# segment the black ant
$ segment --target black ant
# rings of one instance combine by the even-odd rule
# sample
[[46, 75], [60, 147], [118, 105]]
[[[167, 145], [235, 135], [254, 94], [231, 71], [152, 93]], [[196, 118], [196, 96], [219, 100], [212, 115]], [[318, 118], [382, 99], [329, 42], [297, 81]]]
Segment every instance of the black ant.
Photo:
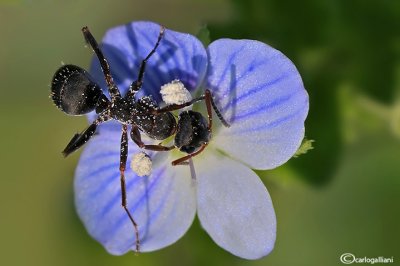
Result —
[[[136, 251], [139, 251], [139, 233], [137, 224], [127, 207], [125, 179], [124, 175], [128, 152], [128, 125], [131, 126], [130, 137], [141, 148], [156, 151], [168, 151], [176, 148], [188, 154], [172, 162], [172, 165], [185, 164], [187, 160], [203, 151], [211, 139], [212, 125], [212, 107], [224, 126], [229, 126], [220, 113], [214, 102], [210, 91], [206, 90], [204, 95], [183, 104], [173, 104], [160, 108], [150, 95], [135, 100], [135, 94], [141, 89], [147, 61], [154, 54], [164, 35], [165, 28], [161, 27], [157, 42], [154, 47], [141, 63], [137, 80], [132, 83], [126, 95], [122, 96], [112, 78], [109, 65], [97, 43], [87, 27], [83, 27], [82, 31], [86, 41], [93, 49], [99, 61], [108, 89], [111, 101], [104, 95], [101, 88], [93, 79], [86, 70], [74, 65], [65, 65], [59, 68], [54, 75], [51, 85], [51, 97], [57, 107], [67, 114], [72, 115], [83, 115], [94, 110], [98, 115], [97, 119], [86, 129], [79, 134], [75, 134], [62, 153], [67, 156], [81, 147], [94, 135], [98, 125], [112, 119], [119, 121], [122, 125], [122, 132], [120, 154], [120, 173], [122, 205], [130, 219], [134, 227], [136, 238]], [[208, 116], [208, 122], [200, 113], [193, 111], [184, 111], [180, 113], [177, 122], [171, 111], [178, 110], [191, 105], [201, 100], [205, 100]], [[175, 134], [174, 146], [150, 145], [142, 143], [140, 131], [144, 133], [151, 138], [157, 140], [164, 140]]]

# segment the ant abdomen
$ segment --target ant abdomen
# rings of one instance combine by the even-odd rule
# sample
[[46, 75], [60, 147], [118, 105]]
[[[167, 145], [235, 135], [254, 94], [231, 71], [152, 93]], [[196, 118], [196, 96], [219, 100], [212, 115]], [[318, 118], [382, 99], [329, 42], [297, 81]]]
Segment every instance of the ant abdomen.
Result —
[[88, 72], [78, 66], [72, 65], [65, 65], [58, 69], [53, 78], [51, 85], [51, 97], [56, 106], [64, 112], [70, 115], [80, 115], [88, 113], [94, 110], [100, 97], [103, 93], [99, 85], [94, 82]]

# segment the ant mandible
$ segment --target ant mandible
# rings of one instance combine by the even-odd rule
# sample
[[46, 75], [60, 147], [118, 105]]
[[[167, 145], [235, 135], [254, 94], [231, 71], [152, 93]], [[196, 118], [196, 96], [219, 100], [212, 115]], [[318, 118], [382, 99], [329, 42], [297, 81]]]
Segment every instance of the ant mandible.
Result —
[[[136, 251], [139, 251], [140, 244], [138, 226], [127, 207], [127, 203], [125, 179], [125, 172], [128, 153], [128, 125], [131, 125], [130, 138], [141, 148], [156, 151], [167, 151], [177, 148], [188, 155], [173, 161], [172, 165], [184, 164], [187, 160], [203, 151], [211, 139], [212, 125], [212, 107], [224, 126], [230, 126], [224, 119], [214, 103], [211, 93], [207, 88], [204, 95], [182, 104], [173, 104], [160, 108], [156, 102], [148, 95], [135, 100], [135, 94], [141, 89], [147, 62], [156, 51], [165, 33], [165, 28], [161, 27], [157, 41], [154, 47], [141, 63], [139, 68], [138, 79], [132, 83], [126, 95], [122, 96], [111, 75], [110, 67], [99, 46], [87, 27], [83, 27], [82, 32], [87, 43], [91, 46], [99, 61], [108, 89], [110, 100], [104, 95], [101, 88], [93, 79], [86, 70], [74, 65], [65, 65], [59, 68], [54, 75], [51, 85], [51, 97], [57, 107], [67, 114], [72, 115], [84, 115], [94, 110], [98, 115], [97, 119], [82, 132], [74, 135], [62, 153], [67, 156], [81, 147], [94, 135], [98, 126], [102, 123], [114, 119], [122, 124], [122, 133], [120, 145], [120, 176], [122, 205], [134, 227], [136, 239]], [[207, 109], [208, 121], [199, 113], [191, 110], [180, 112], [177, 123], [174, 116], [171, 112], [189, 106], [204, 99]], [[157, 140], [163, 140], [175, 134], [173, 146], [151, 145], [142, 143], [140, 131], [144, 133], [151, 138]]]

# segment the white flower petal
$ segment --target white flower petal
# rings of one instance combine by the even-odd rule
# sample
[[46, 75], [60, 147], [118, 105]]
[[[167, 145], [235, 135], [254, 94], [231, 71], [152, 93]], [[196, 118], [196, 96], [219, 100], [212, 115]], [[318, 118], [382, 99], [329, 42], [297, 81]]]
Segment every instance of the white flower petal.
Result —
[[209, 151], [199, 160], [195, 160], [196, 171], [198, 180], [198, 189], [197, 193], [198, 203], [198, 215], [202, 225], [216, 243], [225, 249], [237, 256], [248, 259], [257, 259], [270, 253], [274, 246], [276, 235], [276, 219], [272, 202], [267, 190], [257, 175], [251, 170], [242, 164], [232, 160], [227, 157], [214, 155]]

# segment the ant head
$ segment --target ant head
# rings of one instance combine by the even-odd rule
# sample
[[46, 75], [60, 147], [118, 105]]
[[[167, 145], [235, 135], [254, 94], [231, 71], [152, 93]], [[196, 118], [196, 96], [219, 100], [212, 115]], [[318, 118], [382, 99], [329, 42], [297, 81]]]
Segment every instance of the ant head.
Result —
[[94, 82], [87, 71], [75, 65], [64, 65], [55, 72], [51, 85], [51, 97], [56, 106], [64, 112], [71, 115], [80, 115], [85, 114], [94, 110], [100, 97], [103, 93], [99, 85]]
[[189, 153], [193, 153], [206, 143], [208, 143], [211, 137], [211, 133], [208, 127], [208, 123], [204, 117], [200, 113], [190, 110], [179, 113], [178, 128], [177, 132], [175, 136], [175, 146], [179, 148], [183, 152]]

